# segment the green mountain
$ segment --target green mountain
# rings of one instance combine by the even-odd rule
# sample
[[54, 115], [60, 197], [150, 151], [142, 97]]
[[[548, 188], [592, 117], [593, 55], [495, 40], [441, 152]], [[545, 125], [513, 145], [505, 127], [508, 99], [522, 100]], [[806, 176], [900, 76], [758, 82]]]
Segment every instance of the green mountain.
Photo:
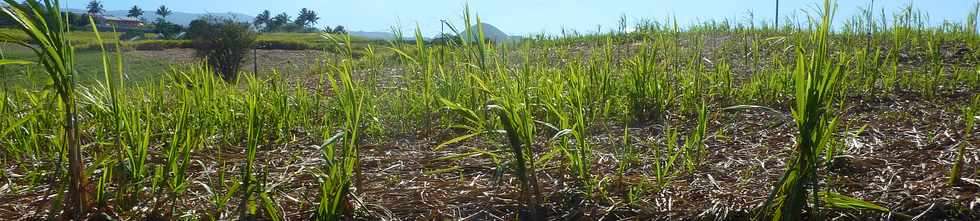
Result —
[[[479, 26], [481, 26], [484, 34], [484, 38], [492, 40], [494, 42], [500, 43], [515, 40], [516, 38], [508, 35], [504, 32], [498, 28], [490, 24], [486, 23], [480, 23]], [[474, 25], [470, 27], [475, 36], [480, 27]]]

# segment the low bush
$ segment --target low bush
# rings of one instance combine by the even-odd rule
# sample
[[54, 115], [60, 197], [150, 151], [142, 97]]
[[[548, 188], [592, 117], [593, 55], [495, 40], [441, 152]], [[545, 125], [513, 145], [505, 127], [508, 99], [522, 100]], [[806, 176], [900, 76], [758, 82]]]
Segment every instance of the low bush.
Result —
[[229, 19], [209, 18], [194, 21], [193, 30], [189, 30], [192, 44], [197, 56], [205, 59], [222, 78], [227, 81], [232, 82], [236, 80], [241, 63], [245, 58], [249, 50], [253, 48], [256, 42], [257, 34], [248, 23], [237, 22]]

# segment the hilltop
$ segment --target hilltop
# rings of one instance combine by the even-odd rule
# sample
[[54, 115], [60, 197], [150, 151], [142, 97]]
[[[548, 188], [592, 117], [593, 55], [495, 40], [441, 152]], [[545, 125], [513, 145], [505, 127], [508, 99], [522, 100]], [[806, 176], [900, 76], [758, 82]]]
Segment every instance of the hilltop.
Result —
[[[495, 42], [504, 42], [515, 39], [515, 37], [510, 36], [504, 32], [500, 29], [490, 24], [486, 23], [480, 23], [479, 26], [481, 26], [484, 34], [484, 39], [489, 39]], [[477, 33], [480, 27], [474, 24], [471, 28], [473, 33]]]

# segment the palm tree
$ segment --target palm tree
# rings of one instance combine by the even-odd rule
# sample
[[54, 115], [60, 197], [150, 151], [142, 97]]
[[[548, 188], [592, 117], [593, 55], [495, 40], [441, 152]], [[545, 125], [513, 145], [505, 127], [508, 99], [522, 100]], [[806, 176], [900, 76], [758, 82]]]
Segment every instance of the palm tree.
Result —
[[134, 5], [128, 12], [127, 17], [133, 18], [137, 18], [141, 17], [144, 13], [144, 11], [140, 8], [138, 6]]
[[283, 25], [287, 23], [291, 20], [289, 15], [285, 13], [280, 13], [282, 14], [279, 14], [272, 19], [272, 23], [278, 24], [279, 25]]
[[306, 20], [305, 22], [306, 16], [306, 14], [308, 10], [307, 8], [302, 8], [293, 23], [299, 26], [305, 26]]
[[89, 13], [91, 15], [101, 14], [104, 10], [103, 5], [97, 0], [91, 0], [87, 6], [87, 13]]
[[162, 5], [156, 10], [156, 14], [160, 16], [164, 19], [173, 12], [164, 5]]
[[264, 10], [264, 11], [256, 16], [254, 21], [253, 24], [257, 27], [263, 26], [263, 25], [267, 27], [269, 23], [271, 20], [271, 12], [268, 10]]
[[277, 15], [270, 20], [267, 24], [267, 27], [266, 25], [268, 31], [273, 31], [289, 23], [290, 19], [289, 15], [285, 13], [280, 13], [282, 14]]
[[315, 11], [309, 10], [306, 8], [302, 8], [298, 16], [294, 22], [297, 25], [304, 27], [306, 27], [310, 25], [316, 24], [319, 19], [320, 19]]
[[307, 15], [306, 22], [307, 20], [307, 25], [313, 25], [317, 24], [319, 19], [320, 19], [315, 11], [309, 10], [306, 15]]

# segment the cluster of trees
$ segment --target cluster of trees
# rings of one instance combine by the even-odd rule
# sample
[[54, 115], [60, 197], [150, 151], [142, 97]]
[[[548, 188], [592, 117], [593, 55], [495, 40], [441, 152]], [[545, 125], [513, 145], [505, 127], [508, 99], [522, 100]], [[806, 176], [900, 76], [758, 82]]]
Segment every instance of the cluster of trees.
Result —
[[[104, 8], [100, 0], [91, 0], [86, 7], [87, 14], [92, 15], [100, 15], [105, 12]], [[146, 13], [138, 6], [134, 5], [131, 9], [130, 7], [126, 17], [142, 20], [144, 20], [142, 16]], [[164, 19], [174, 12], [168, 8], [164, 5], [162, 5], [154, 12], [161, 17], [157, 20]]]
[[256, 16], [254, 22], [253, 21], [254, 26], [264, 32], [299, 32], [310, 31], [310, 26], [316, 24], [319, 19], [317, 12], [303, 8], [294, 20], [285, 12], [272, 16], [270, 10], [265, 10]]
[[[315, 32], [322, 31], [314, 27], [318, 22], [320, 18], [316, 12], [307, 8], [302, 8], [294, 20], [290, 15], [284, 12], [273, 16], [269, 10], [265, 10], [256, 16], [253, 22], [254, 27], [260, 31], [265, 32]], [[331, 33], [338, 32], [346, 33], [344, 26], [338, 26], [332, 29], [328, 26], [323, 31]]]
[[[265, 10], [256, 16], [251, 26], [256, 30], [262, 32], [312, 32], [345, 33], [348, 31], [341, 24], [334, 27], [326, 26], [321, 29], [315, 27], [318, 23], [320, 18], [316, 12], [307, 8], [302, 8], [294, 19], [288, 14], [284, 12], [273, 16], [269, 10]], [[138, 6], [134, 5], [127, 12], [127, 17], [139, 20], [145, 23], [144, 30], [160, 34], [161, 38], [170, 39], [178, 37], [178, 34], [185, 31], [185, 27], [165, 20], [168, 16], [173, 14], [172, 10], [163, 5], [155, 10], [155, 14], [159, 16], [155, 21], [149, 22], [143, 17], [147, 12]], [[80, 28], [89, 25], [89, 17], [95, 16], [96, 23], [100, 23], [101, 14], [105, 13], [105, 8], [100, 0], [92, 0], [87, 4], [85, 13], [80, 13], [64, 12], [66, 17], [72, 25]], [[0, 27], [12, 25], [12, 21], [0, 20]], [[142, 35], [142, 33], [132, 33], [133, 36], [138, 35]]]
[[[151, 30], [154, 32], [159, 34], [163, 39], [172, 39], [178, 37], [177, 35], [185, 29], [177, 24], [167, 21], [166, 18], [174, 12], [163, 4], [155, 10], [155, 14], [159, 16], [156, 20], [147, 24], [146, 30]], [[145, 18], [142, 18], [146, 11], [135, 5], [127, 11], [127, 17], [140, 20], [141, 21], [146, 22]]]
[[[167, 21], [166, 17], [174, 13], [168, 8], [164, 5], [162, 5], [154, 12], [161, 17], [157, 19], [152, 25], [155, 31], [163, 37], [163, 38], [168, 39], [176, 38], [178, 34], [183, 30], [183, 27], [177, 24]], [[138, 9], [138, 6], [134, 6], [134, 8]], [[132, 8], [130, 11], [133, 12]]]

